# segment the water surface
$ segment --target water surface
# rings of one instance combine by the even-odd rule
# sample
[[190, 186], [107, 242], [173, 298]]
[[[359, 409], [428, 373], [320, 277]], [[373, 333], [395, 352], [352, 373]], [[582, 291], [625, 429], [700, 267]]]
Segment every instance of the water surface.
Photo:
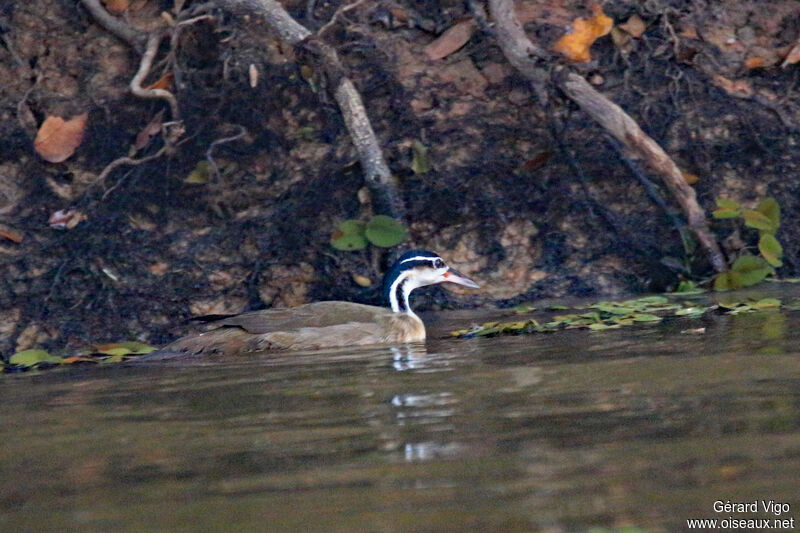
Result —
[[[188, 365], [91, 367], [3, 376], [0, 387], [0, 531], [572, 531], [633, 526], [649, 531], [680, 531], [690, 518], [773, 518], [768, 514], [714, 513], [714, 501], [776, 500], [792, 506], [782, 517], [800, 519], [800, 312], [772, 312], [666, 321], [660, 325], [602, 332], [572, 331], [545, 335], [453, 340], [443, 338], [452, 328], [498, 316], [487, 311], [428, 317], [432, 338], [426, 347], [289, 354]], [[705, 326], [703, 335], [680, 332]]]

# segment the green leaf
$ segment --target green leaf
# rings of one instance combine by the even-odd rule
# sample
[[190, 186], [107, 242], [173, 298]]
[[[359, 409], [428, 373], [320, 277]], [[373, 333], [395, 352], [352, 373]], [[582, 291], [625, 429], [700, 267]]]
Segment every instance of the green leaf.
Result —
[[330, 243], [335, 249], [346, 251], [362, 250], [366, 248], [368, 244], [364, 233], [366, 228], [366, 223], [359, 220], [346, 220], [339, 223], [331, 238]]
[[31, 367], [41, 363], [60, 363], [62, 358], [50, 355], [47, 351], [39, 349], [27, 349], [13, 354], [9, 360], [9, 363], [13, 365], [18, 365], [26, 367]]
[[617, 329], [621, 327], [621, 326], [622, 325], [618, 324], [609, 325], [601, 323], [596, 323], [589, 325], [588, 328], [593, 331], [598, 331], [612, 329]]
[[758, 309], [777, 308], [781, 306], [781, 300], [776, 298], [764, 298], [749, 305], [754, 308]]
[[737, 210], [740, 208], [740, 203], [736, 201], [724, 198], [716, 198], [716, 205], [720, 208], [724, 209]]
[[712, 216], [717, 219], [726, 219], [738, 217], [741, 214], [739, 210], [725, 209], [717, 209], [712, 212]]
[[732, 279], [731, 272], [725, 272], [717, 275], [714, 281], [714, 285], [713, 287], [715, 291], [724, 291], [731, 290], [735, 288], [734, 283]]
[[774, 273], [774, 269], [764, 258], [749, 255], [740, 257], [735, 261], [729, 273], [733, 282], [733, 288], [739, 288], [751, 286], [756, 284], [763, 280], [766, 276]]
[[756, 211], [762, 214], [770, 220], [775, 231], [780, 225], [780, 207], [777, 201], [773, 198], [766, 198], [760, 202], [756, 208]]
[[207, 160], [202, 160], [197, 163], [195, 167], [184, 180], [185, 183], [196, 184], [204, 184], [209, 182], [210, 176], [209, 164]]
[[750, 209], [742, 211], [742, 216], [747, 226], [760, 230], [770, 232], [774, 232], [777, 228], [769, 217], [758, 211]]
[[654, 322], [661, 321], [663, 318], [656, 315], [648, 314], [638, 314], [638, 313], [631, 316], [632, 320], [638, 322]]
[[386, 215], [375, 215], [367, 224], [365, 232], [366, 238], [374, 245], [386, 248], [394, 246], [401, 243], [407, 236], [407, 231], [402, 223]]
[[768, 263], [774, 267], [778, 267], [782, 266], [782, 262], [783, 250], [781, 245], [773, 235], [768, 233], [762, 233], [758, 244], [758, 248], [761, 254]]
[[412, 168], [415, 174], [423, 174], [429, 172], [432, 167], [428, 155], [429, 148], [418, 141], [414, 141], [412, 148], [413, 153]]

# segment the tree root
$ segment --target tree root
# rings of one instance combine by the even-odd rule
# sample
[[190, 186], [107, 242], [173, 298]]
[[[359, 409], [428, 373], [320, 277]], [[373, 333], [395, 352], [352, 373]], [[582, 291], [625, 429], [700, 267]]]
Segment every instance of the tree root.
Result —
[[[714, 270], [718, 273], [728, 271], [727, 263], [715, 237], [709, 228], [704, 210], [698, 204], [695, 191], [686, 181], [675, 163], [654, 140], [645, 133], [633, 119], [618, 106], [596, 90], [581, 76], [565, 69], [555, 75], [555, 82], [566, 95], [575, 102], [600, 125], [623, 145], [631, 157], [644, 160], [662, 179], [682, 209], [688, 221], [688, 225], [704, 250]], [[538, 66], [537, 59], [547, 57], [546, 53], [529, 40], [514, 12], [513, 0], [490, 0], [489, 3], [499, 45], [511, 64], [534, 83], [534, 89], [543, 78], [544, 70]]]
[[99, 0], [81, 0], [82, 5], [87, 9], [97, 23], [112, 34], [128, 44], [140, 53], [144, 51], [146, 39], [146, 35], [111, 15], [102, 7]]

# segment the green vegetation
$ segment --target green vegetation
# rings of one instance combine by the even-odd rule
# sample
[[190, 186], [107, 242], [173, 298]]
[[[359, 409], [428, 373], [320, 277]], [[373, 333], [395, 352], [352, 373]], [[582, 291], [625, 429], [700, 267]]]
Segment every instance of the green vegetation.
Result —
[[718, 291], [742, 288], [754, 285], [762, 281], [768, 276], [775, 274], [775, 268], [782, 266], [783, 248], [775, 236], [780, 224], [780, 205], [772, 198], [767, 198], [760, 202], [755, 209], [744, 209], [737, 201], [721, 198], [717, 200], [717, 208], [713, 213], [714, 218], [721, 219], [739, 219], [744, 226], [757, 230], [759, 237], [757, 247], [760, 255], [741, 255], [733, 263], [729, 271], [718, 275], [714, 281], [714, 289]]
[[53, 355], [42, 349], [31, 349], [15, 352], [3, 366], [3, 372], [17, 372], [35, 369], [42, 369], [57, 366], [84, 363], [96, 364], [101, 363], [118, 363], [128, 359], [155, 351], [158, 348], [136, 341], [126, 341], [128, 342], [113, 343], [94, 346], [84, 351], [64, 357]]
[[386, 248], [398, 245], [407, 238], [408, 232], [402, 222], [385, 215], [376, 215], [367, 222], [359, 220], [346, 220], [339, 223], [330, 240], [331, 245], [338, 250], [349, 251], [364, 250], [370, 243], [376, 246]]
[[[451, 332], [452, 336], [465, 338], [509, 334], [549, 333], [569, 329], [587, 329], [593, 331], [601, 331], [629, 326], [658, 323], [668, 317], [699, 318], [710, 312], [718, 312], [732, 315], [780, 308], [782, 304], [780, 300], [773, 298], [766, 298], [758, 300], [749, 299], [737, 301], [728, 301], [706, 306], [694, 304], [690, 302], [672, 302], [665, 296], [651, 296], [632, 300], [618, 301], [601, 301], [582, 307], [574, 308], [583, 312], [552, 316], [549, 320], [540, 322], [532, 318], [520, 321], [498, 322], [490, 322], [470, 328]], [[522, 305], [513, 309], [518, 313], [526, 313], [534, 308]]]

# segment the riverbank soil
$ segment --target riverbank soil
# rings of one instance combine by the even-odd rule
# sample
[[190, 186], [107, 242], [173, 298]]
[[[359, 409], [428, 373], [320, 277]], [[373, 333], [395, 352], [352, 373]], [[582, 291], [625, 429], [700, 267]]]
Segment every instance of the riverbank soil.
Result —
[[[338, 251], [329, 244], [338, 221], [372, 215], [357, 158], [340, 113], [318, 66], [303, 53], [281, 43], [260, 20], [213, 7], [182, 17], [200, 2], [121, 0], [104, 4], [116, 19], [146, 35], [157, 30], [168, 33], [142, 86], [167, 90], [176, 96], [184, 133], [162, 153], [171, 111], [164, 99], [135, 97], [128, 88], [140, 65], [141, 53], [99, 25], [83, 4], [65, 0], [0, 2], [0, 354], [31, 347], [68, 350], [92, 343], [132, 339], [161, 344], [186, 331], [186, 321], [194, 316], [333, 299], [380, 304], [380, 277], [392, 250]], [[489, 29], [476, 22], [465, 2], [367, 2], [339, 11], [343, 3], [290, 0], [282, 3], [297, 21], [316, 32], [335, 17], [320, 37], [337, 50], [347, 74], [356, 84], [404, 200], [409, 237], [402, 246], [433, 249], [483, 286], [478, 295], [435, 288], [415, 297], [419, 309], [477, 305], [511, 305], [544, 297], [674, 289], [680, 279], [710, 280], [713, 271], [684, 228], [681, 212], [658, 178], [638, 163], [551, 83], [546, 87], [547, 105], [506, 60]], [[665, 149], [692, 183], [709, 217], [719, 196], [753, 207], [766, 196], [776, 198], [784, 215], [777, 236], [785, 251], [780, 277], [798, 276], [798, 174], [800, 5], [792, 0], [715, 2], [666, 0], [649, 2], [609, 1], [601, 6], [616, 28], [590, 46], [591, 61], [573, 65], [554, 54], [550, 67], [572, 68], [625, 110]], [[579, 17], [588, 18], [597, 10], [578, 1], [517, 2], [517, 12], [533, 42], [548, 50]], [[38, 135], [49, 117], [86, 120], [72, 140], [78, 146], [62, 161]], [[728, 254], [755, 244], [755, 232], [728, 220], [712, 220], [712, 229]], [[159, 155], [137, 165], [121, 164], [101, 177], [108, 164], [125, 156], [136, 160]]]

